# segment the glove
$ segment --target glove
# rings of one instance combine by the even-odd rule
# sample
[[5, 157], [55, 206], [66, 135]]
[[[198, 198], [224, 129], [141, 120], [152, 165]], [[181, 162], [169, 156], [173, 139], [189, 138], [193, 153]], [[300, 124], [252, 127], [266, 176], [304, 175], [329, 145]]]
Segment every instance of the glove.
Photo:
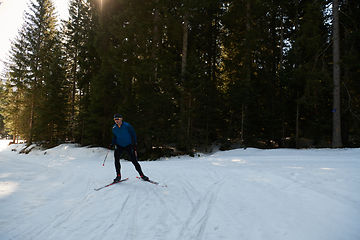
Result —
[[135, 152], [137, 149], [137, 143], [135, 143], [133, 149], [134, 147]]
[[109, 149], [111, 149], [113, 146], [113, 144], [110, 144], [108, 148]]

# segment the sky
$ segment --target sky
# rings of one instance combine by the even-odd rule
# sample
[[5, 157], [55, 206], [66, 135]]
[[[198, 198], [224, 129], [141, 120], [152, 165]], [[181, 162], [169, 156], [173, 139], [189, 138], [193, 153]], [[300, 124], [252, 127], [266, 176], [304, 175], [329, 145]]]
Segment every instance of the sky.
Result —
[[[18, 31], [21, 27], [24, 21], [23, 16], [25, 11], [29, 11], [28, 4], [31, 0], [0, 0], [1, 4], [0, 5], [0, 72], [3, 72], [4, 66], [3, 61], [6, 61], [8, 52], [9, 52], [12, 40], [14, 40], [17, 36]], [[67, 19], [68, 15], [68, 4], [69, 0], [53, 0], [57, 11], [61, 19]]]

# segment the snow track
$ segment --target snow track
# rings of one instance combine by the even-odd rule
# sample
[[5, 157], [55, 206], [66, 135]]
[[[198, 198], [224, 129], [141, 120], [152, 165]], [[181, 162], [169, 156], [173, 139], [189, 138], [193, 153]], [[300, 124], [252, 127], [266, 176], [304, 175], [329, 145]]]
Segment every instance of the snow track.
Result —
[[108, 183], [114, 176], [114, 168], [111, 160], [102, 168], [102, 160], [107, 150], [102, 149], [76, 148], [72, 145], [63, 145], [50, 150], [33, 152], [28, 155], [21, 155], [11, 151], [15, 146], [5, 148], [0, 153], [0, 240], [21, 239], [80, 239], [169, 240], [211, 240], [228, 239], [261, 240], [355, 240], [360, 239], [360, 183], [359, 173], [360, 167], [360, 149], [336, 150], [263, 150], [253, 149], [228, 151], [195, 158], [185, 157], [166, 159], [154, 162], [141, 162], [144, 172], [154, 180], [169, 186], [164, 188], [138, 180], [133, 166], [130, 162], [122, 161], [122, 174], [130, 180], [98, 191], [92, 189]]

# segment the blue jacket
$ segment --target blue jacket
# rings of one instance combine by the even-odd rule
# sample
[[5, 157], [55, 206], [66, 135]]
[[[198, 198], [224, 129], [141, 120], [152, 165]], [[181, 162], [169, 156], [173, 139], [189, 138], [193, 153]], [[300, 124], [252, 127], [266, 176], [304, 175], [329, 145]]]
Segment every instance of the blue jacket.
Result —
[[119, 128], [117, 124], [114, 125], [112, 130], [113, 134], [112, 143], [110, 144], [114, 145], [115, 143], [120, 146], [123, 147], [127, 146], [132, 144], [132, 139], [133, 139], [135, 144], [137, 143], [137, 139], [136, 134], [134, 129], [129, 123], [123, 122], [120, 128]]

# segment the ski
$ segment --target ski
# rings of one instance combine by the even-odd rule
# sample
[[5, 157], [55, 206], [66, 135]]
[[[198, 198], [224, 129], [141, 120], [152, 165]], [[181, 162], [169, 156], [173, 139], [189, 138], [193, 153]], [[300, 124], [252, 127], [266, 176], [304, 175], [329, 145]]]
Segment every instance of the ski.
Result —
[[139, 179], [153, 184], [164, 187], [167, 187], [167, 185], [161, 185], [157, 182], [153, 181], [149, 179], [150, 180], [144, 180], [140, 177], [135, 177]]
[[98, 191], [102, 189], [110, 186], [118, 183], [123, 182], [129, 179], [130, 178], [126, 178], [124, 179], [123, 179], [118, 182], [113, 182], [104, 186], [103, 186], [99, 188], [96, 188], [93, 190]]

